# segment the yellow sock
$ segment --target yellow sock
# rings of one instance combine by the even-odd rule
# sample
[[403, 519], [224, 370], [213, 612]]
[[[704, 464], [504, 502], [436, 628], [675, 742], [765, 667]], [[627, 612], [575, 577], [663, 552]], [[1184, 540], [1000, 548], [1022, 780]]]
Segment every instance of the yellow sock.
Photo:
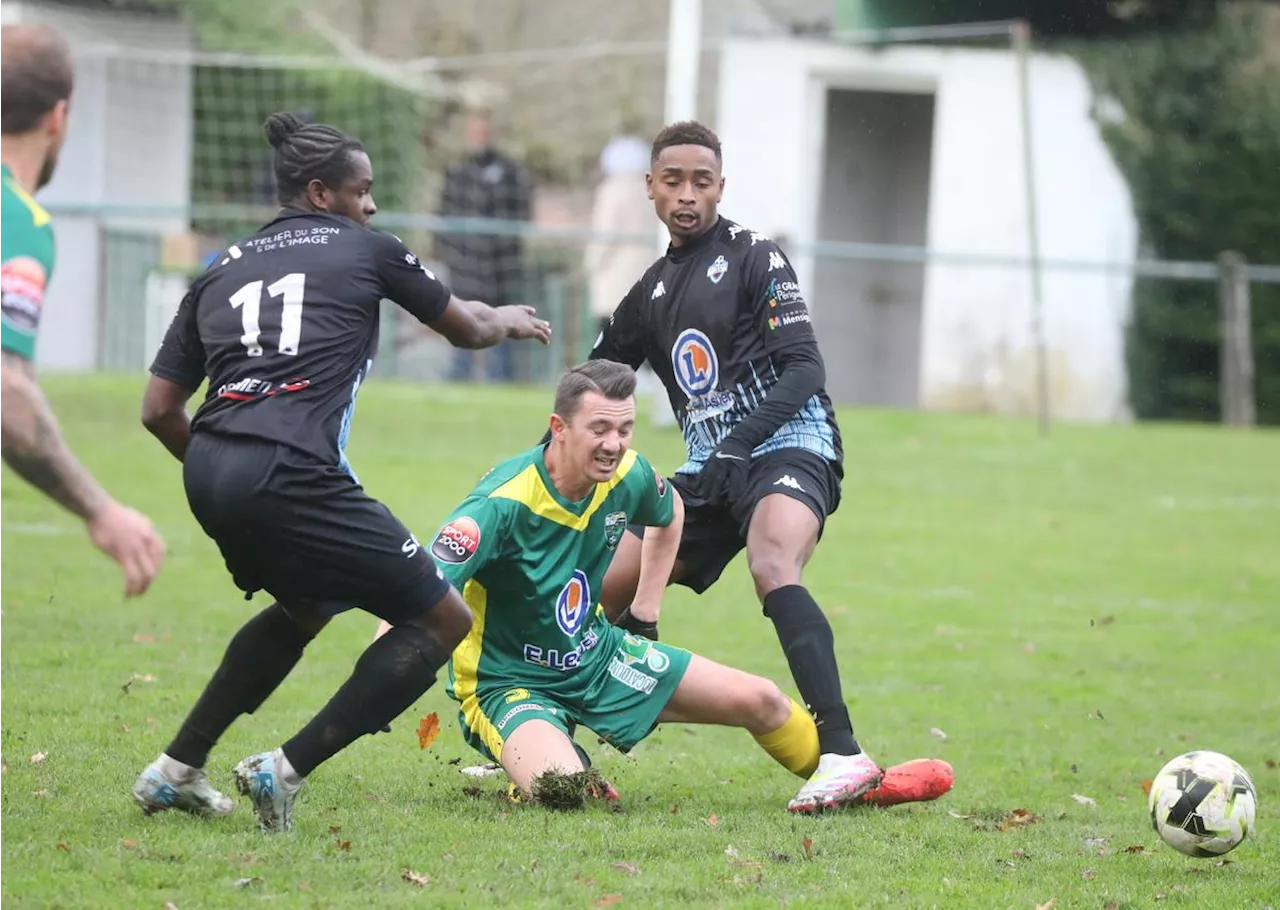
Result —
[[790, 771], [800, 777], [807, 778], [816, 770], [820, 757], [818, 733], [811, 715], [795, 701], [791, 699], [791, 713], [782, 726], [772, 732], [754, 737], [763, 749], [772, 757]]

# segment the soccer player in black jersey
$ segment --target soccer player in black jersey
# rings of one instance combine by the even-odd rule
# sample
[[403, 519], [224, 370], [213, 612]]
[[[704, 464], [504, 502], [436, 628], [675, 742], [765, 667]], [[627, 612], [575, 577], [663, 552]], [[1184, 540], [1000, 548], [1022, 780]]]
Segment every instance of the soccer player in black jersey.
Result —
[[[636, 368], [647, 361], [666, 388], [687, 444], [688, 459], [670, 478], [686, 504], [683, 538], [671, 580], [702, 594], [744, 546], [758, 596], [775, 627], [800, 692], [817, 722], [822, 756], [818, 768], [787, 808], [803, 812], [858, 802], [880, 782], [882, 772], [857, 744], [842, 694], [830, 623], [802, 581], [802, 570], [814, 552], [827, 517], [838, 508], [843, 473], [841, 439], [833, 408], [824, 388], [825, 372], [807, 307], [788, 258], [769, 238], [717, 215], [724, 187], [720, 142], [713, 132], [698, 122], [680, 122], [666, 127], [653, 141], [647, 191], [670, 235], [669, 251], [646, 271], [619, 305], [597, 341], [591, 356], [621, 361]], [[616, 622], [636, 633], [656, 637], [656, 604], [645, 604], [651, 616], [629, 612], [637, 584], [642, 529], [622, 542], [603, 585], [602, 601]]]
[[[508, 338], [548, 341], [550, 327], [525, 306], [498, 307], [458, 300], [394, 236], [368, 229], [374, 212], [372, 164], [360, 143], [335, 128], [276, 113], [266, 123], [283, 210], [260, 231], [229, 246], [193, 284], [178, 310], [153, 363], [143, 405], [143, 423], [183, 464], [184, 485], [192, 513], [219, 548], [235, 583], [247, 596], [264, 589], [277, 600], [234, 635], [219, 667], [172, 742], [135, 782], [132, 796], [147, 814], [173, 807], [201, 815], [225, 815], [233, 802], [210, 785], [203, 770], [209, 752], [238, 715], [254, 712], [287, 677], [308, 644], [336, 613], [358, 606], [396, 626], [362, 653], [350, 677], [318, 715], [280, 748], [243, 759], [233, 771], [239, 790], [252, 799], [262, 830], [289, 830], [297, 791], [312, 770], [364, 734], [377, 732], [425, 692], [471, 627], [472, 614], [413, 535], [386, 507], [364, 493], [345, 456], [355, 399], [376, 351], [380, 300], [389, 298], [459, 347], [483, 348]], [[185, 404], [207, 377], [206, 398], [189, 421]]]

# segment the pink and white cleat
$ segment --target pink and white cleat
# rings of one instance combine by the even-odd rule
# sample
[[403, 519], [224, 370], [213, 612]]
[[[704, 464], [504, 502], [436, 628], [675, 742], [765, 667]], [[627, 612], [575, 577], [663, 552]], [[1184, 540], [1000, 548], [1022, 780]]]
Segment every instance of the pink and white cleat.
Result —
[[883, 772], [866, 754], [847, 756], [828, 753], [821, 755], [817, 769], [787, 806], [788, 811], [810, 813], [820, 812], [826, 809], [855, 804], [880, 785]]

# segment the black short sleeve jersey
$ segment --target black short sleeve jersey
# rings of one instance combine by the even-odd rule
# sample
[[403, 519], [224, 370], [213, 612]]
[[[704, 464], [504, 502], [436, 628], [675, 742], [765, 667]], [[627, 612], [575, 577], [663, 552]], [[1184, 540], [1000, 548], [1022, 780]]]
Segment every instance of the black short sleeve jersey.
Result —
[[344, 452], [359, 387], [370, 371], [378, 337], [380, 301], [389, 298], [426, 324], [443, 314], [451, 292], [393, 235], [370, 230], [345, 217], [330, 214], [286, 211], [258, 232], [231, 245], [192, 284], [168, 330], [150, 369], [153, 374], [195, 391], [207, 377], [209, 390], [193, 418], [192, 431], [250, 437], [289, 445], [350, 471]]

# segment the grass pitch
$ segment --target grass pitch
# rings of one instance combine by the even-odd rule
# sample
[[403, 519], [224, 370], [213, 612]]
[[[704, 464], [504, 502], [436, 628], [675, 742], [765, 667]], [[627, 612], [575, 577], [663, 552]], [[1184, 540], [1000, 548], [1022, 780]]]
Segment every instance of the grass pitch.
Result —
[[[1266, 907], [1280, 904], [1280, 434], [1203, 427], [1059, 428], [1045, 441], [1024, 421], [851, 410], [841, 413], [848, 461], [844, 497], [805, 578], [834, 625], [848, 702], [862, 743], [881, 764], [934, 755], [956, 766], [956, 790], [934, 804], [796, 819], [782, 809], [798, 785], [738, 730], [662, 727], [628, 758], [580, 737], [623, 796], [621, 813], [596, 805], [572, 814], [508, 803], [501, 780], [474, 781], [458, 772], [479, 760], [460, 740], [454, 707], [437, 685], [386, 734], [364, 739], [312, 776], [299, 805], [294, 835], [260, 836], [245, 805], [215, 823], [171, 813], [145, 820], [128, 797], [134, 775], [164, 747], [241, 623], [267, 600], [245, 604], [185, 506], [178, 465], [137, 425], [140, 377], [53, 377], [47, 387], [74, 448], [119, 497], [151, 514], [168, 540], [170, 558], [147, 597], [124, 603], [118, 571], [90, 546], [76, 522], [6, 472], [3, 478], [3, 899], [5, 907], [293, 907], [518, 905], [524, 907], [682, 906], [1109, 907]], [[350, 456], [364, 483], [425, 539], [491, 463], [539, 439], [551, 392], [371, 383], [362, 393]], [[1149, 825], [1142, 786], [1170, 756], [1198, 747], [1223, 751], [1251, 770], [1260, 794], [1257, 831], [1224, 862], [1188, 859], [1162, 844]], [[662, 619], [663, 638], [794, 687], [740, 556], [707, 596], [672, 589]], [[231, 764], [292, 735], [345, 679], [376, 623], [354, 612], [331, 624], [276, 696], [235, 725], [211, 759], [209, 773], [230, 792]], [[681, 460], [679, 436], [641, 424], [636, 447], [668, 471]], [[418, 748], [418, 718], [438, 711], [443, 729], [429, 749]]]

